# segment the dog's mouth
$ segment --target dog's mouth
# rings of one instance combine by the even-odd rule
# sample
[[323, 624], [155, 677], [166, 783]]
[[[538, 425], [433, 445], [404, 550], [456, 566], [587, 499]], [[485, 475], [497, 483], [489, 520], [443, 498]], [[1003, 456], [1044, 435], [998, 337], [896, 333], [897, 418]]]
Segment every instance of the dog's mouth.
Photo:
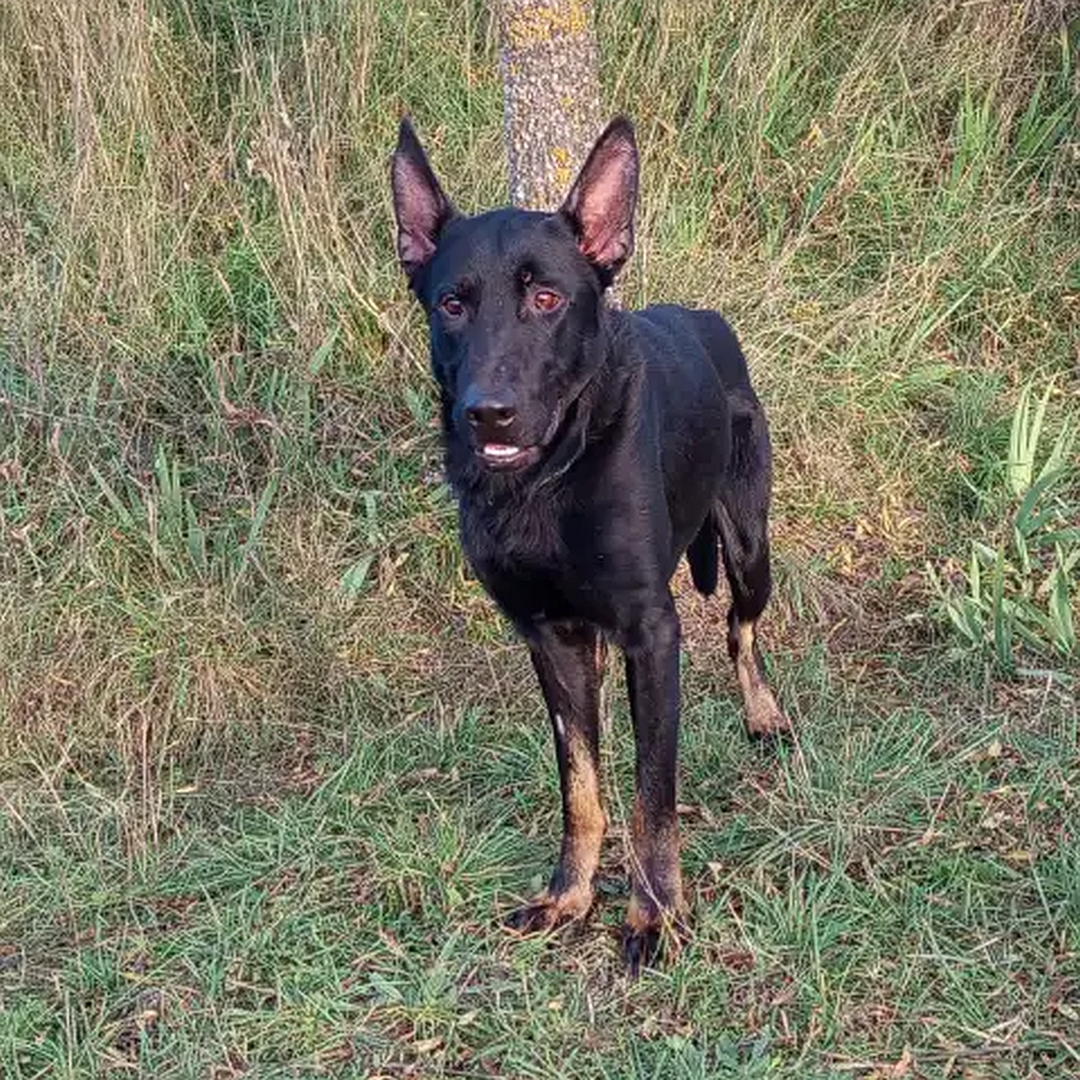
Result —
[[474, 443], [474, 452], [487, 468], [494, 471], [517, 471], [536, 464], [544, 454], [554, 438], [560, 426], [564, 413], [561, 405], [554, 410], [544, 433], [536, 443], [529, 445], [522, 445], [507, 442], [481, 441]]
[[524, 467], [535, 462], [540, 457], [540, 448], [536, 446], [523, 447], [510, 444], [493, 443], [489, 442], [481, 445], [476, 452], [483, 462], [490, 468], [501, 470], [511, 470]]

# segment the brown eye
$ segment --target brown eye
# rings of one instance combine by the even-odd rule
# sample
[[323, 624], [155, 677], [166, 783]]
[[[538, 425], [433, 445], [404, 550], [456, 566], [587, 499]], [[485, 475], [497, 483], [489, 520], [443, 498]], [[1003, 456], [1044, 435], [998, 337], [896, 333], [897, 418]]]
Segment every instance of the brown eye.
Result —
[[540, 311], [546, 313], [552, 312], [559, 308], [563, 302], [563, 298], [558, 294], [549, 290], [538, 290], [533, 295], [533, 304]]
[[457, 295], [453, 294], [448, 294], [441, 299], [439, 303], [439, 308], [448, 316], [452, 318], [457, 318], [462, 316], [465, 311], [465, 305]]

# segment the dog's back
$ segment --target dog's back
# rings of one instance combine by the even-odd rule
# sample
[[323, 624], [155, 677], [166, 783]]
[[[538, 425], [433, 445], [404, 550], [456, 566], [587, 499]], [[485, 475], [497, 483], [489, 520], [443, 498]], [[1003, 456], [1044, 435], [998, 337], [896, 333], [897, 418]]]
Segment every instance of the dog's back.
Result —
[[746, 360], [731, 328], [718, 312], [706, 309], [690, 309], [677, 305], [662, 304], [651, 306], [633, 313], [634, 318], [665, 330], [670, 337], [671, 344], [683, 356], [692, 357], [700, 350], [715, 369], [726, 392], [746, 391], [753, 395]]

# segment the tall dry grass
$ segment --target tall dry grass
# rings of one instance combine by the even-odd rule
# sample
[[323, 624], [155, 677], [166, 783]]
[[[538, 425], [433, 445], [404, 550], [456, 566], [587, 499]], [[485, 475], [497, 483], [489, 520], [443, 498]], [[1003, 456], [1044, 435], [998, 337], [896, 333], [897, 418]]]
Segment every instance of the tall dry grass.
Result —
[[[0, 230], [0, 415], [4, 545], [0, 553], [0, 751], [9, 763], [59, 776], [104, 770], [151, 802], [177, 760], [209, 761], [234, 729], [286, 735], [309, 722], [335, 724], [361, 700], [372, 724], [471, 661], [444, 636], [455, 619], [487, 642], [502, 632], [459, 564], [449, 501], [432, 478], [437, 462], [422, 333], [393, 261], [385, 161], [399, 111], [411, 110], [450, 190], [466, 210], [501, 201], [500, 94], [486, 4], [265, 0], [10, 0], [0, 11]], [[628, 276], [627, 300], [668, 299], [722, 307], [744, 339], [773, 415], [782, 466], [778, 471], [779, 630], [809, 640], [851, 621], [880, 635], [926, 606], [919, 566], [980, 525], [964, 476], [995, 467], [994, 411], [1003, 416], [1022, 376], [1059, 373], [1067, 407], [1075, 403], [1078, 250], [1075, 37], [1063, 3], [611, 3], [598, 6], [607, 101], [636, 118], [645, 155], [641, 246]]]

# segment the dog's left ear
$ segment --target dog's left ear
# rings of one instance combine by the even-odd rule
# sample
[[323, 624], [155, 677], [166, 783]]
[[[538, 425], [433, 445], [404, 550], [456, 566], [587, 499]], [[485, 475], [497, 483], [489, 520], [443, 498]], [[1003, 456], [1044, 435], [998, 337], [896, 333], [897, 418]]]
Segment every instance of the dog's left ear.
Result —
[[593, 147], [560, 211], [572, 223], [581, 252], [604, 272], [609, 282], [633, 252], [633, 222], [638, 180], [638, 154], [632, 125], [626, 117], [617, 117], [608, 125]]
[[397, 242], [399, 260], [410, 282], [435, 253], [439, 232], [454, 215], [454, 209], [442, 190], [419, 141], [408, 119], [401, 119], [398, 142], [392, 159], [391, 178], [395, 213], [398, 227]]

